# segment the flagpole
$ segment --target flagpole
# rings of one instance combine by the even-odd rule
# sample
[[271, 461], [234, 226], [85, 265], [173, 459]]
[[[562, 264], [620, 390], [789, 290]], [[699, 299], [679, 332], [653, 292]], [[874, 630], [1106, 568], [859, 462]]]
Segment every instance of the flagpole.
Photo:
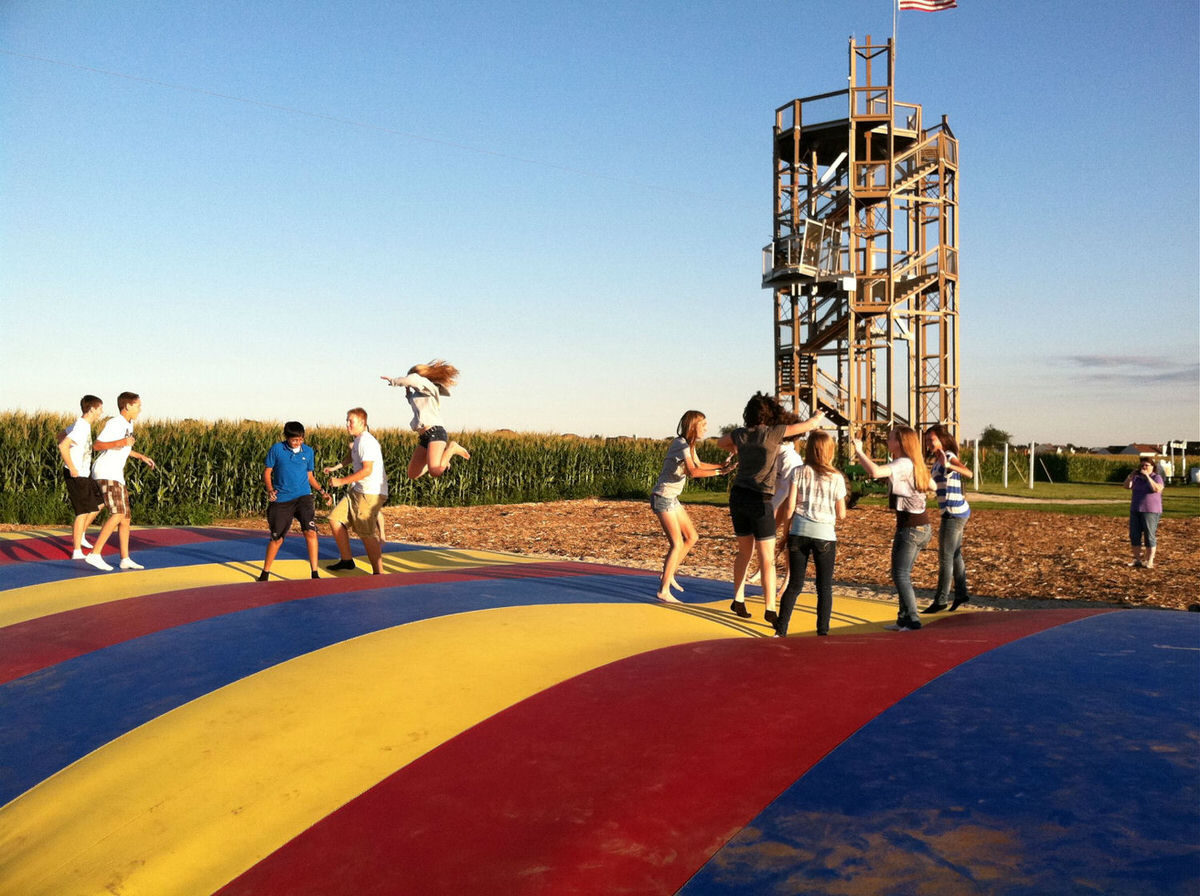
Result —
[[899, 0], [892, 0], [893, 10], [892, 49], [893, 57], [894, 59], [895, 48], [896, 42], [897, 24]]

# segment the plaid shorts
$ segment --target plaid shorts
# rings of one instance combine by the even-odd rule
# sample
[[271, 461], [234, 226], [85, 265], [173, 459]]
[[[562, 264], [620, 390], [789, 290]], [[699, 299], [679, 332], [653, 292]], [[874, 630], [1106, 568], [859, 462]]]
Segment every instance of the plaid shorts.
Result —
[[105, 505], [112, 515], [129, 515], [129, 505], [127, 491], [124, 483], [115, 480], [97, 479], [97, 483], [100, 487], [104, 500]]

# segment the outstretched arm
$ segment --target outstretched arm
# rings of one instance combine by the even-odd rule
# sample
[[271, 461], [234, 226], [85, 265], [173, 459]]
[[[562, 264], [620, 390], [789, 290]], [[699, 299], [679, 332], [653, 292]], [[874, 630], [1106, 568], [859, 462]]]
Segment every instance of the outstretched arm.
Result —
[[890, 477], [892, 471], [889, 464], [877, 464], [864, 452], [862, 441], [858, 439], [854, 439], [852, 443], [857, 458], [870, 477], [876, 479]]
[[935, 459], [948, 469], [952, 470], [962, 476], [968, 479], [972, 479], [973, 475], [971, 471], [960, 462], [957, 457], [948, 455], [944, 450], [940, 449], [935, 454]]
[[805, 421], [788, 425], [786, 435], [789, 437], [800, 435], [821, 427], [826, 423], [826, 418], [823, 411], [819, 411]]
[[364, 460], [361, 470], [344, 477], [335, 477], [330, 479], [331, 486], [338, 487], [365, 479], [369, 476], [373, 470], [374, 461]]
[[155, 462], [150, 457], [131, 450], [130, 456], [143, 462], [153, 470], [156, 466]]
[[719, 475], [726, 472], [725, 465], [699, 461], [694, 449], [690, 445], [684, 457], [684, 463], [686, 474], [689, 478], [707, 478]]

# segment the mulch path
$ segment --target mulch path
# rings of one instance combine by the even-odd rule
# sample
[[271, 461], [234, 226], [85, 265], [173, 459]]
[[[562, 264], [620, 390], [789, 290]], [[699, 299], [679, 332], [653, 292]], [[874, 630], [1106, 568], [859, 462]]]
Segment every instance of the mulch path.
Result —
[[[991, 607], [1060, 605], [1065, 601], [1184, 609], [1200, 600], [1200, 518], [1162, 520], [1158, 531], [1159, 547], [1155, 569], [1131, 568], [1125, 519], [1028, 511], [974, 510], [966, 531], [964, 550], [973, 597], [978, 604]], [[399, 541], [611, 563], [658, 571], [666, 548], [666, 540], [646, 501], [579, 500], [549, 503], [448, 508], [389, 507], [385, 511], [389, 537]], [[888, 556], [894, 527], [893, 515], [881, 507], [855, 507], [840, 526], [835, 581], [841, 594], [892, 597]], [[731, 581], [735, 544], [726, 507], [687, 504], [688, 511], [700, 533], [700, 540], [684, 563], [681, 573]], [[930, 547], [919, 555], [913, 581], [920, 597], [931, 598], [937, 576], [936, 533]]]

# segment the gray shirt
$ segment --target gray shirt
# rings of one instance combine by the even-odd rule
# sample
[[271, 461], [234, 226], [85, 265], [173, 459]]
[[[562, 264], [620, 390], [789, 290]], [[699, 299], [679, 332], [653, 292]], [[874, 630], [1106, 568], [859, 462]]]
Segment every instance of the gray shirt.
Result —
[[677, 498], [682, 491], [686, 481], [686, 467], [685, 460], [692, 449], [683, 437], [677, 437], [670, 445], [659, 477], [653, 489], [652, 494], [670, 498]]
[[737, 449], [738, 463], [737, 474], [732, 486], [758, 492], [767, 496], [773, 496], [775, 488], [775, 465], [777, 452], [787, 433], [786, 425], [770, 426], [740, 427], [730, 432], [730, 437]]

